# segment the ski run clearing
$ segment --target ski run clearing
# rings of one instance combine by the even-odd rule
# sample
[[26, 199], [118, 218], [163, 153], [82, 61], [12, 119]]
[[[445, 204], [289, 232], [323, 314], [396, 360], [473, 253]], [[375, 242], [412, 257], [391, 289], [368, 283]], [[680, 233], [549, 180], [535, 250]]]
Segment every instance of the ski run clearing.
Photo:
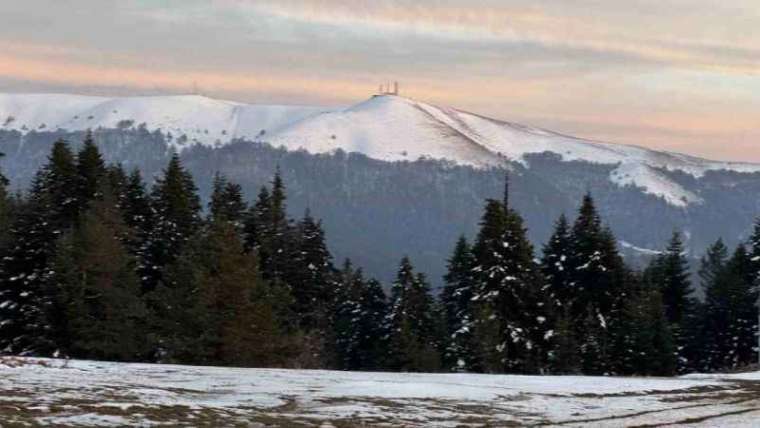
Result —
[[6, 357], [0, 360], [0, 426], [240, 426], [327, 427], [386, 426], [390, 427], [521, 426], [615, 427], [630, 426], [721, 426], [744, 427], [757, 426], [760, 415], [760, 372], [725, 375], [692, 375], [680, 378], [618, 378], [612, 377], [381, 373], [302, 370], [254, 369], [31, 359]]

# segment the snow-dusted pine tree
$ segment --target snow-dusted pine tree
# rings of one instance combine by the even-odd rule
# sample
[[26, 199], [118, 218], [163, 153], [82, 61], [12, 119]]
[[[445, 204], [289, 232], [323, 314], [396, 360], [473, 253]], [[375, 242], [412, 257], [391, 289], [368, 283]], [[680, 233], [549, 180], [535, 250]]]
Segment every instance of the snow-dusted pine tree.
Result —
[[77, 155], [78, 191], [78, 202], [80, 206], [80, 210], [83, 211], [88, 207], [89, 202], [96, 197], [101, 187], [101, 183], [106, 177], [106, 170], [105, 163], [99, 150], [95, 144], [92, 132], [88, 130], [85, 136], [84, 142]]
[[575, 297], [571, 289], [570, 283], [571, 273], [569, 269], [569, 262], [568, 258], [571, 250], [571, 238], [569, 225], [567, 221], [566, 217], [563, 213], [555, 223], [555, 227], [553, 232], [547, 243], [543, 247], [541, 263], [541, 269], [546, 281], [548, 287], [547, 292], [557, 307], [561, 309], [571, 306], [571, 302]]
[[670, 376], [676, 372], [677, 354], [670, 324], [667, 319], [659, 284], [644, 279], [630, 283], [628, 297], [616, 314], [611, 327], [613, 340], [610, 363], [604, 366], [604, 369], [616, 374], [631, 375]]
[[366, 281], [361, 271], [352, 267], [351, 262], [347, 260], [338, 275], [335, 312], [333, 325], [335, 341], [335, 361], [337, 368], [347, 370], [372, 370], [381, 368], [385, 351], [385, 319], [386, 315], [385, 296], [379, 283], [373, 280]]
[[75, 224], [79, 212], [78, 195], [78, 178], [75, 158], [67, 143], [59, 140], [54, 144], [46, 165], [37, 173], [27, 200], [14, 222], [11, 231], [12, 245], [2, 262], [4, 275], [0, 280], [0, 351], [17, 354], [44, 352], [38, 348], [42, 342], [47, 344], [51, 330], [46, 319], [47, 308], [56, 298], [51, 289], [45, 287], [46, 277], [50, 274], [49, 265], [54, 255], [56, 240]]
[[626, 285], [630, 279], [630, 273], [626, 267], [618, 251], [615, 237], [609, 229], [602, 226], [602, 222], [590, 194], [585, 194], [570, 235], [570, 252], [568, 258], [569, 282], [570, 293], [575, 297], [571, 301], [571, 315], [579, 329], [577, 333], [580, 343], [584, 372], [589, 373], [607, 373], [611, 363], [610, 358], [611, 329], [621, 305], [627, 295]]
[[[149, 199], [140, 171], [135, 169], [126, 178], [117, 180], [122, 181], [118, 195], [118, 203], [126, 226], [130, 228], [131, 232], [124, 242], [128, 250], [135, 258], [137, 262], [135, 268], [144, 290], [146, 280], [152, 277], [147, 265], [148, 245], [148, 240], [152, 231], [152, 212]], [[114, 181], [114, 173], [112, 172], [112, 184]], [[122, 170], [118, 167], [117, 171]]]
[[261, 253], [263, 271], [265, 278], [281, 280], [285, 280], [288, 275], [289, 263], [295, 249], [290, 245], [294, 240], [292, 235], [293, 229], [288, 219], [286, 211], [286, 197], [285, 188], [279, 168], [278, 168], [272, 181], [272, 191], [270, 201], [269, 218], [263, 220], [264, 227], [260, 236], [263, 245]]
[[286, 209], [286, 197], [285, 188], [279, 168], [273, 177], [271, 190], [264, 185], [261, 190], [255, 203], [248, 212], [244, 227], [247, 249], [256, 251], [260, 260], [262, 273], [265, 279], [285, 283], [290, 273], [290, 262], [298, 248], [294, 245], [297, 240], [295, 228], [287, 216]]
[[710, 251], [703, 266], [703, 270], [711, 280], [707, 285], [704, 312], [704, 324], [703, 337], [710, 338], [704, 344], [703, 368], [709, 370], [720, 370], [733, 369], [754, 363], [756, 359], [757, 310], [755, 306], [757, 299], [757, 293], [754, 286], [755, 273], [753, 269], [750, 255], [744, 246], [740, 244], [722, 269], [714, 273], [710, 272], [717, 263], [722, 248], [714, 246]]
[[210, 217], [210, 221], [224, 221], [229, 223], [242, 234], [243, 225], [247, 204], [243, 201], [242, 189], [240, 185], [228, 181], [226, 177], [217, 172], [214, 177], [212, 188], [212, 194], [208, 205]]
[[295, 235], [297, 242], [293, 243], [297, 248], [293, 253], [288, 281], [294, 298], [294, 310], [299, 318], [299, 325], [307, 331], [327, 328], [331, 303], [334, 298], [334, 294], [332, 257], [326, 245], [324, 232], [320, 221], [316, 221], [307, 210], [302, 220], [298, 223]]
[[471, 303], [475, 285], [473, 271], [475, 261], [469, 244], [463, 235], [457, 242], [453, 254], [448, 263], [448, 271], [444, 278], [445, 284], [440, 296], [444, 314], [445, 332], [443, 362], [445, 368], [454, 371], [468, 371], [473, 369], [475, 354], [472, 332], [473, 314], [471, 310]]
[[671, 331], [678, 356], [678, 371], [687, 372], [695, 358], [694, 351], [690, 345], [695, 340], [694, 335], [698, 334], [695, 328], [698, 324], [696, 309], [697, 304], [690, 280], [689, 264], [686, 258], [683, 244], [680, 233], [675, 231], [665, 251], [654, 258], [644, 273], [644, 281], [650, 284], [660, 293], [666, 316]]
[[90, 208], [83, 213], [77, 227], [60, 238], [46, 286], [55, 290], [56, 301], [48, 307], [47, 319], [55, 334], [50, 335], [49, 347], [62, 355], [84, 358], [133, 361], [145, 358], [147, 349], [145, 326], [147, 312], [140, 296], [140, 282], [135, 270], [135, 260], [122, 241], [130, 233], [117, 204], [117, 197], [112, 192], [107, 182], [102, 182], [97, 191], [98, 197], [90, 201]]
[[143, 287], [148, 291], [152, 290], [161, 279], [164, 267], [175, 260], [188, 240], [199, 230], [202, 222], [201, 215], [201, 203], [192, 177], [182, 164], [178, 154], [174, 153], [162, 177], [157, 180], [151, 192], [152, 228], [146, 242], [147, 247], [145, 264], [146, 276]]
[[270, 192], [267, 186], [262, 186], [258, 193], [256, 201], [250, 205], [248, 211], [245, 216], [244, 225], [245, 246], [247, 251], [257, 251], [261, 262], [262, 238], [267, 219], [270, 218], [271, 202], [271, 197]]
[[546, 311], [548, 307], [542, 293], [543, 285], [539, 269], [533, 258], [533, 247], [527, 239], [522, 218], [512, 209], [507, 208], [499, 201], [489, 200], [486, 204], [480, 231], [473, 249], [475, 264], [474, 270], [476, 286], [472, 299], [475, 318], [475, 341], [479, 344], [478, 359], [481, 370], [489, 372], [536, 372], [545, 368], [545, 341], [551, 337], [550, 328]]
[[437, 348], [438, 343], [434, 304], [429, 285], [422, 274], [415, 274], [414, 270], [408, 257], [404, 257], [401, 261], [396, 280], [393, 285], [389, 312], [387, 318], [388, 333], [387, 364], [388, 368], [403, 371], [434, 371], [440, 369], [440, 359]]
[[151, 321], [155, 337], [153, 345], [159, 361], [200, 364], [247, 365], [265, 366], [283, 365], [289, 357], [288, 337], [282, 328], [277, 308], [283, 296], [269, 284], [261, 279], [255, 254], [243, 252], [242, 240], [233, 226], [224, 220], [208, 225], [187, 242], [179, 256], [166, 269], [163, 280], [146, 298], [151, 309]]

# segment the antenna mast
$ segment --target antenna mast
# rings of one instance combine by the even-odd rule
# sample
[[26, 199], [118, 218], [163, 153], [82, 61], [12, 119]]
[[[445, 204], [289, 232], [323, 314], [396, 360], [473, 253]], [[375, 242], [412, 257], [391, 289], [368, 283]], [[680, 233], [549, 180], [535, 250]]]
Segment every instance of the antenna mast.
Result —
[[378, 91], [378, 95], [392, 95], [399, 96], [399, 85], [398, 81], [388, 81], [379, 85]]

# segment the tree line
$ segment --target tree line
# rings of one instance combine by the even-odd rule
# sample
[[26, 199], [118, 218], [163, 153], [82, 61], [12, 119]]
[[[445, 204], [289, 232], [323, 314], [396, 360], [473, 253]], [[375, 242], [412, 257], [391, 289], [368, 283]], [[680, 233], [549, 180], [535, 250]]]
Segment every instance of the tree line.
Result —
[[486, 200], [478, 234], [472, 243], [462, 236], [453, 249], [443, 289], [435, 296], [427, 279], [404, 256], [388, 296], [381, 283], [368, 277], [348, 260], [336, 264], [327, 247], [322, 224], [307, 211], [300, 220], [288, 217], [286, 189], [279, 171], [249, 204], [239, 186], [217, 173], [209, 203], [204, 211], [195, 184], [176, 153], [150, 189], [137, 169], [128, 173], [119, 165], [106, 165], [90, 133], [76, 154], [65, 141], [57, 141], [26, 194], [9, 195], [7, 179], [0, 180], [0, 350], [7, 354], [212, 365], [414, 371], [465, 371], [493, 373], [557, 373], [669, 375], [686, 372], [735, 369], [757, 360], [757, 279], [760, 268], [760, 223], [756, 224], [752, 240], [731, 252], [719, 239], [701, 260], [699, 277], [705, 290], [704, 302], [695, 298], [681, 236], [676, 232], [665, 250], [640, 272], [627, 266], [617, 249], [615, 237], [599, 216], [592, 197], [586, 194], [573, 222], [561, 215], [538, 260], [519, 213], [510, 206], [508, 186], [501, 200]]

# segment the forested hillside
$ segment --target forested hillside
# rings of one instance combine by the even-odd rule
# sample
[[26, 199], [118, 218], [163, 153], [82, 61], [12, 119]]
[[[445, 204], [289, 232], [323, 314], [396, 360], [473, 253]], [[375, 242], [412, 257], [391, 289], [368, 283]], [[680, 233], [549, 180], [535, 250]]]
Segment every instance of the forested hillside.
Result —
[[[219, 171], [240, 185], [249, 200], [269, 181], [278, 165], [289, 191], [289, 214], [299, 218], [307, 208], [323, 220], [331, 248], [339, 258], [350, 256], [369, 273], [388, 283], [395, 273], [390, 267], [404, 254], [414, 255], [417, 266], [438, 286], [445, 271], [446, 250], [462, 232], [473, 238], [483, 199], [500, 195], [504, 168], [478, 169], [440, 161], [383, 162], [354, 153], [316, 154], [273, 148], [265, 144], [239, 141], [222, 147], [192, 146], [182, 151], [180, 157], [195, 178], [202, 201], [209, 201], [214, 173]], [[553, 220], [562, 213], [570, 215], [585, 192], [591, 191], [605, 220], [621, 242], [622, 249], [632, 264], [641, 267], [663, 244], [674, 230], [682, 230], [688, 255], [695, 262], [719, 236], [729, 245], [735, 245], [749, 236], [753, 219], [760, 208], [756, 195], [760, 192], [760, 175], [727, 171], [708, 171], [699, 179], [683, 172], [660, 171], [701, 197], [702, 203], [678, 207], [632, 186], [620, 187], [608, 179], [614, 167], [580, 161], [561, 161], [556, 154], [529, 154], [529, 168], [517, 163], [506, 163], [513, 180], [512, 202], [525, 218], [529, 236], [533, 242], [543, 242], [549, 237]], [[147, 183], [153, 183], [171, 156], [163, 134], [144, 129], [95, 130], [94, 138], [106, 161], [121, 163], [127, 170], [139, 166]], [[85, 133], [0, 131], [0, 148], [6, 155], [2, 164], [13, 189], [28, 189], [35, 172], [45, 161], [53, 142], [64, 137], [76, 150], [80, 145]]]
[[252, 199], [245, 196], [242, 187], [226, 175], [215, 172], [209, 201], [203, 205], [193, 176], [176, 153], [148, 187], [140, 170], [106, 162], [89, 132], [76, 151], [62, 139], [55, 142], [26, 194], [12, 195], [3, 177], [0, 196], [0, 349], [7, 354], [210, 365], [329, 368], [348, 370], [455, 371], [498, 373], [568, 373], [666, 376], [685, 372], [736, 369], [756, 362], [758, 275], [760, 271], [760, 223], [756, 223], [751, 239], [730, 250], [720, 238], [714, 242], [699, 263], [699, 281], [706, 299], [696, 299], [680, 231], [672, 232], [665, 249], [639, 270], [622, 258], [614, 231], [607, 226], [590, 191], [583, 195], [570, 215], [560, 214], [551, 224], [552, 232], [539, 253], [529, 237], [521, 211], [514, 206], [515, 173], [502, 172], [500, 197], [481, 200], [475, 237], [445, 246], [447, 269], [441, 294], [434, 294], [429, 277], [414, 267], [415, 254], [399, 248], [405, 255], [388, 267], [396, 272], [389, 289], [365, 273], [360, 263], [334, 258], [320, 220], [308, 208], [300, 218], [288, 215], [289, 191], [279, 167]]

